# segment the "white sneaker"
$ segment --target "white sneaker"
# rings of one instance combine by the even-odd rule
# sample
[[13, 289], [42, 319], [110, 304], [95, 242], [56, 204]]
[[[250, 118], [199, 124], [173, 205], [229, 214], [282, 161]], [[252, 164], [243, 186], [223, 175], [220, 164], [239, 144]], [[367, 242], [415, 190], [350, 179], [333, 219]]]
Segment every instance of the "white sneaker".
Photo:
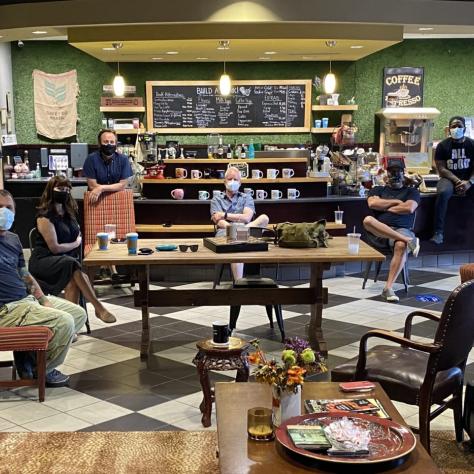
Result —
[[382, 297], [384, 297], [387, 302], [399, 303], [399, 298], [396, 294], [392, 288], [384, 288], [382, 292]]
[[411, 251], [413, 256], [416, 258], [418, 255], [420, 248], [420, 243], [419, 238], [415, 237], [407, 244], [409, 250]]

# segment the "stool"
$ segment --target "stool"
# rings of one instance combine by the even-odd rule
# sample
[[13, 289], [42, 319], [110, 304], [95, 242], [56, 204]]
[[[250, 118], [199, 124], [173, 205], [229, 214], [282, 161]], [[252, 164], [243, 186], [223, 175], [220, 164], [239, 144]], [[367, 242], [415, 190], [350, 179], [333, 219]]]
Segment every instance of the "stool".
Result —
[[474, 263], [469, 263], [471, 264], [466, 264], [461, 266], [460, 269], [461, 283], [474, 279]]
[[212, 404], [215, 400], [214, 389], [210, 387], [209, 371], [213, 370], [218, 371], [237, 370], [236, 382], [247, 382], [249, 377], [249, 368], [246, 354], [249, 344], [240, 338], [230, 337], [228, 347], [218, 347], [213, 345], [211, 340], [202, 340], [196, 343], [198, 351], [192, 362], [196, 365], [204, 397], [199, 407], [202, 414], [202, 424], [205, 428], [211, 426], [211, 416]]

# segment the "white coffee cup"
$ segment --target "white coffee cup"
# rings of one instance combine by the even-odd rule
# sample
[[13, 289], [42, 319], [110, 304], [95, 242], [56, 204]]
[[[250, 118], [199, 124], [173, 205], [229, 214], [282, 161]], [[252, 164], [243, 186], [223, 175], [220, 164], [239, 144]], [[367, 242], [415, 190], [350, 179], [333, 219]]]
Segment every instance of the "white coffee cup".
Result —
[[296, 189], [292, 188], [288, 188], [287, 191], [287, 198], [290, 199], [297, 199], [299, 196], [300, 198], [300, 191]]
[[263, 172], [261, 170], [255, 169], [253, 169], [251, 174], [253, 179], [259, 179], [263, 178]]
[[256, 190], [256, 199], [261, 200], [266, 199], [268, 197], [268, 193], [264, 190]]
[[357, 255], [359, 252], [359, 247], [361, 234], [359, 233], [349, 233], [348, 235], [347, 233], [348, 241], [348, 253], [353, 255]]
[[293, 169], [289, 168], [286, 168], [282, 169], [282, 177], [288, 179], [294, 176], [295, 173]]
[[267, 175], [267, 179], [275, 179], [277, 178], [279, 174], [279, 170], [275, 169], [267, 169], [266, 174]]
[[205, 200], [209, 199], [210, 195], [206, 190], [199, 190], [198, 193], [198, 199], [201, 200]]
[[213, 198], [218, 197], [222, 197], [224, 196], [224, 192], [219, 190], [213, 190], [212, 192]]
[[252, 196], [254, 195], [254, 190], [251, 188], [245, 188], [244, 187], [243, 192]]
[[281, 199], [283, 195], [282, 191], [278, 190], [271, 190], [271, 199], [278, 200], [276, 199]]
[[191, 175], [191, 179], [198, 179], [202, 178], [203, 174], [200, 170], [199, 170], [193, 169], [195, 170], [191, 170], [190, 175]]

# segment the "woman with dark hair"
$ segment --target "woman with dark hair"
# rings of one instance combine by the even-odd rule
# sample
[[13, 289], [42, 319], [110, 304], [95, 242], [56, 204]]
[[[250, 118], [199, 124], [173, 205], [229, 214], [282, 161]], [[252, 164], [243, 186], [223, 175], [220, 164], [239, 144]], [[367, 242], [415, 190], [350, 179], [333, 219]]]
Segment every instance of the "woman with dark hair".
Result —
[[97, 298], [88, 278], [82, 270], [79, 258], [82, 241], [79, 225], [76, 218], [77, 214], [77, 204], [71, 195], [71, 183], [66, 177], [56, 176], [49, 180], [43, 193], [38, 207], [37, 222], [37, 238], [29, 262], [29, 271], [39, 282], [44, 292], [55, 295], [64, 290], [66, 299], [77, 304], [81, 293], [94, 306], [96, 317], [107, 323], [116, 322], [115, 316], [109, 312]]

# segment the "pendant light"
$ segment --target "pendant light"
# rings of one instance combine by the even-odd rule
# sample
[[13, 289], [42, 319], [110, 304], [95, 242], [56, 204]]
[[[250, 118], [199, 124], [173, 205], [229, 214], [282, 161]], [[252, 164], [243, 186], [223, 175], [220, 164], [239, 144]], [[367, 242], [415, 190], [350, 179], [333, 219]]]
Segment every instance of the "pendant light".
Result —
[[222, 96], [228, 96], [231, 92], [232, 84], [230, 76], [226, 72], [225, 63], [226, 65], [225, 58], [225, 51], [229, 48], [230, 40], [220, 40], [219, 43], [218, 49], [222, 49], [224, 52], [224, 69], [223, 73], [220, 78], [219, 83], [219, 91]]
[[[125, 92], [125, 81], [122, 75], [120, 75], [119, 65], [119, 61], [117, 61], [117, 75], [114, 77], [113, 82], [113, 90], [114, 96], [119, 97], [123, 97]], [[122, 48], [123, 44], [121, 43], [112, 43], [112, 46], [116, 49], [114, 50], [118, 51], [118, 49]]]
[[[330, 70], [328, 74], [326, 74], [323, 80], [323, 84], [324, 92], [327, 94], [331, 94], [335, 92], [336, 88], [336, 77], [334, 73], [332, 73], [331, 64], [331, 60], [329, 60], [329, 62]], [[336, 45], [336, 41], [332, 40], [329, 40], [325, 42], [325, 43], [328, 48], [334, 48]]]

